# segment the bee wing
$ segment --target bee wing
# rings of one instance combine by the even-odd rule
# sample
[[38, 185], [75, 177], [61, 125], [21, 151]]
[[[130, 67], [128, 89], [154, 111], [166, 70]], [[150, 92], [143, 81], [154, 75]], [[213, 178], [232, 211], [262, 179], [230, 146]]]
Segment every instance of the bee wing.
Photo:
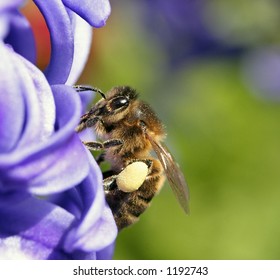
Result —
[[189, 197], [189, 190], [183, 174], [180, 168], [165, 144], [156, 141], [147, 133], [148, 138], [151, 143], [153, 148], [163, 167], [170, 185], [177, 199], [182, 207], [186, 213], [189, 213], [189, 203], [188, 205]]

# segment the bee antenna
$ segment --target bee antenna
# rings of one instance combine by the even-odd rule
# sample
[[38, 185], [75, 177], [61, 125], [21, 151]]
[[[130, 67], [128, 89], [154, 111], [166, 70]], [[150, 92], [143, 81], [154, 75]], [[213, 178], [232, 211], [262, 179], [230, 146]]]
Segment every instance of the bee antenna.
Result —
[[98, 88], [90, 86], [76, 85], [72, 87], [78, 92], [87, 91], [91, 91], [99, 93], [102, 97], [102, 98], [106, 99], [105, 94]]
[[106, 98], [105, 94], [100, 90], [101, 89], [95, 88], [96, 92], [98, 92], [102, 97], [102, 98], [106, 99]]

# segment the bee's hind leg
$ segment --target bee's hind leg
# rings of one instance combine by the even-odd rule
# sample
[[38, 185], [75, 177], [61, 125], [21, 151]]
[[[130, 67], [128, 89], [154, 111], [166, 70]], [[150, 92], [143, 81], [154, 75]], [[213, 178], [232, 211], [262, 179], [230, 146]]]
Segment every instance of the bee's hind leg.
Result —
[[[142, 172], [139, 169], [139, 165], [137, 165], [137, 163], [142, 162], [147, 165], [147, 172], [145, 175], [145, 177], [151, 173], [152, 169], [153, 161], [149, 159], [133, 159], [129, 161], [127, 165], [122, 171], [117, 174], [111, 170], [109, 170], [103, 173], [104, 181], [103, 179], [103, 184], [104, 190], [108, 192], [117, 188], [121, 191], [120, 187], [117, 183], [120, 178], [117, 177], [122, 176], [122, 181], [128, 181], [132, 180], [128, 177], [135, 177], [139, 171]], [[136, 188], [131, 190], [126, 192], [130, 192], [133, 191], [137, 189], [141, 186], [143, 182], [140, 183], [140, 184], [135, 187]], [[102, 155], [101, 153], [101, 157], [102, 159]]]
[[[163, 170], [159, 160], [151, 158], [145, 159], [133, 159], [129, 161], [127, 166], [118, 174], [114, 174], [103, 180], [105, 190], [106, 200], [111, 209], [119, 231], [120, 230], [136, 222], [141, 214], [147, 209], [152, 199], [160, 189], [164, 180], [164, 176], [161, 176]], [[119, 185], [119, 176], [123, 176], [124, 187], [126, 191], [121, 190]], [[141, 180], [135, 179], [139, 174], [144, 181], [141, 184]], [[147, 170], [145, 171], [141, 162], [147, 164]], [[135, 184], [134, 180], [138, 181], [135, 188], [131, 186]]]
[[118, 188], [116, 181], [118, 174], [112, 174], [114, 173], [110, 170], [103, 173], [104, 180], [103, 178], [103, 186], [105, 193], [109, 193], [109, 192]]

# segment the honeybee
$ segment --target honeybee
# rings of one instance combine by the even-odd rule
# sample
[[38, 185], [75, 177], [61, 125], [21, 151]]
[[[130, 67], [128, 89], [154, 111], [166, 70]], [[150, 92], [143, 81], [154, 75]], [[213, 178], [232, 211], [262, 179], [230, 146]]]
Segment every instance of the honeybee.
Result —
[[[162, 141], [165, 137], [164, 127], [162, 123], [148, 104], [138, 99], [138, 94], [134, 89], [128, 86], [118, 86], [111, 89], [105, 94], [100, 90], [95, 88], [84, 86], [75, 86], [76, 91], [82, 91], [91, 90], [99, 93], [102, 97], [87, 113], [82, 116], [78, 125], [75, 131], [79, 132], [87, 128], [94, 128], [97, 135], [103, 142], [83, 142], [91, 150], [99, 150], [103, 152], [96, 161], [100, 164], [103, 160], [111, 163], [111, 169], [103, 173], [104, 178], [103, 183], [106, 200], [111, 209], [119, 231], [120, 230], [136, 222], [141, 214], [146, 210], [154, 196], [158, 193], [162, 186], [165, 179], [164, 172], [175, 195], [186, 213], [189, 211], [188, 207], [189, 193], [187, 185], [182, 172], [169, 151]], [[154, 158], [151, 154], [153, 150], [159, 159]]]

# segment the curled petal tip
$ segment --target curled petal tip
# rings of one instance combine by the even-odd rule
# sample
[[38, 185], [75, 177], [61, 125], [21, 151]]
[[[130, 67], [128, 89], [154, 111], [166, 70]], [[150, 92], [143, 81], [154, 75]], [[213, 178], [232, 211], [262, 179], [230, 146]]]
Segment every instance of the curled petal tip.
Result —
[[105, 25], [108, 18], [111, 12], [111, 8], [110, 3], [108, 0], [88, 0], [78, 1], [80, 2], [73, 0], [63, 0], [63, 3], [70, 9], [74, 12], [78, 14], [92, 26], [95, 27], [101, 27]]

